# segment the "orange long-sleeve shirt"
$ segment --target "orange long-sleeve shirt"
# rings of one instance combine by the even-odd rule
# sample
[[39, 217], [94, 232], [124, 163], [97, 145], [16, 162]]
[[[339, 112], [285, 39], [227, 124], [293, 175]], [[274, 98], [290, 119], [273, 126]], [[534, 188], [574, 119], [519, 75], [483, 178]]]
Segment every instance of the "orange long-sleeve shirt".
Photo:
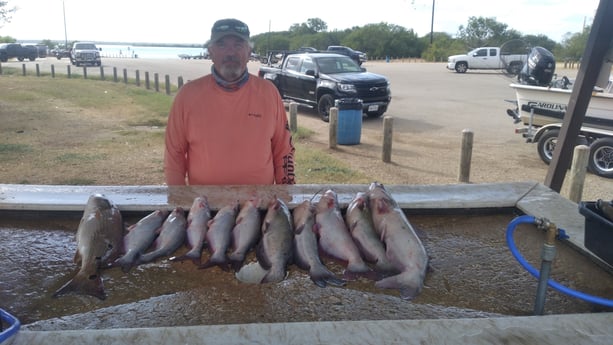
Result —
[[294, 150], [284, 105], [274, 85], [266, 80], [250, 75], [248, 81], [238, 89], [233, 91], [225, 90], [217, 84], [213, 76], [209, 74], [184, 85], [176, 95], [169, 115], [165, 139], [166, 147], [164, 159], [164, 167], [167, 185], [182, 185], [186, 183], [193, 185], [270, 184], [294, 184]]

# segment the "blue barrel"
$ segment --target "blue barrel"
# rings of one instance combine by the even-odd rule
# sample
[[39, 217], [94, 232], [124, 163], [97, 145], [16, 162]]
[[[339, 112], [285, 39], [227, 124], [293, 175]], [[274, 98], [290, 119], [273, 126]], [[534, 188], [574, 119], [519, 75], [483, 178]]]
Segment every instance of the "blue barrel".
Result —
[[335, 106], [338, 110], [337, 142], [337, 144], [344, 145], [354, 145], [360, 143], [363, 112], [362, 111], [362, 100], [354, 98], [343, 98], [335, 101]]

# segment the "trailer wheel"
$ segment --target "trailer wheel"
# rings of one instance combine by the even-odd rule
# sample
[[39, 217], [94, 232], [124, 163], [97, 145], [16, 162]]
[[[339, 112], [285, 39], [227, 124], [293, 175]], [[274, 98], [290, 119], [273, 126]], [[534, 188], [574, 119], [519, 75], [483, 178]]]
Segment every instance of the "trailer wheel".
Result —
[[608, 178], [613, 178], [613, 138], [599, 138], [590, 145], [590, 151], [588, 165], [590, 171], [597, 175]]
[[546, 164], [550, 164], [553, 157], [553, 155], [559, 134], [559, 129], [553, 129], [544, 133], [539, 140], [537, 144], [537, 151], [540, 157]]
[[468, 70], [468, 66], [466, 62], [459, 62], [455, 65], [455, 69], [457, 73], [464, 73]]

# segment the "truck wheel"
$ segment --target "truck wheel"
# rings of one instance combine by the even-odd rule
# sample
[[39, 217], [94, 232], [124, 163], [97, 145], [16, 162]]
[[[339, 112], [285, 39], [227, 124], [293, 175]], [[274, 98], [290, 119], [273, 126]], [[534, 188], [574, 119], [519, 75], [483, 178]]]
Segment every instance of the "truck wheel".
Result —
[[459, 62], [455, 65], [455, 69], [457, 73], [464, 73], [468, 70], [468, 66], [466, 62]]
[[329, 122], [329, 116], [330, 108], [334, 106], [334, 100], [333, 96], [329, 94], [326, 94], [321, 96], [318, 102], [318, 112], [324, 122]]
[[511, 62], [507, 69], [507, 72], [512, 75], [518, 75], [520, 72], [523, 66], [521, 62], [520, 62], [514, 61], [516, 62]]
[[24, 57], [18, 57], [18, 59], [17, 57], [18, 61], [22, 62], [23, 60], [24, 62]]
[[599, 138], [590, 145], [590, 151], [588, 165], [589, 170], [597, 175], [608, 178], [613, 178], [613, 138]]
[[537, 144], [537, 151], [540, 157], [546, 164], [550, 164], [553, 157], [553, 153], [556, 145], [559, 134], [559, 129], [552, 129], [543, 134], [539, 140]]

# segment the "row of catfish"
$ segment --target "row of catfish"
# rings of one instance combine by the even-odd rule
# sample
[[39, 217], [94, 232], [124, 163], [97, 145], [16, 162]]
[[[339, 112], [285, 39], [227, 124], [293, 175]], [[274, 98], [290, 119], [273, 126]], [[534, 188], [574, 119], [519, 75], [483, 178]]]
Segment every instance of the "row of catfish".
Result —
[[[76, 234], [77, 246], [75, 261], [81, 267], [75, 277], [55, 292], [54, 296], [70, 293], [88, 294], [102, 299], [106, 297], [100, 273], [101, 268], [120, 266], [125, 273], [135, 266], [165, 257], [172, 261], [190, 260], [200, 268], [218, 266], [224, 270], [235, 269], [238, 280], [259, 283], [279, 282], [286, 278], [288, 265], [293, 264], [306, 271], [314, 283], [321, 287], [329, 285], [342, 286], [348, 281], [363, 277], [374, 280], [377, 288], [398, 289], [403, 299], [412, 299], [420, 293], [426, 273], [428, 258], [424, 247], [402, 210], [382, 184], [373, 181], [366, 192], [358, 192], [349, 205], [343, 218], [336, 193], [332, 190], [325, 191], [317, 203], [307, 199], [290, 210], [282, 200], [275, 198], [269, 202], [266, 212], [260, 212], [258, 199], [254, 198], [245, 201], [241, 204], [237, 201], [219, 209], [213, 217], [206, 196], [196, 197], [187, 215], [182, 208], [176, 207], [172, 212], [156, 210], [129, 227], [125, 234], [121, 215], [117, 207], [103, 195], [97, 194], [90, 196]], [[346, 267], [341, 277], [330, 271], [321, 260], [323, 255], [338, 260]], [[257, 261], [244, 266], [245, 258], [253, 248]], [[189, 250], [178, 256], [171, 256], [186, 243]], [[202, 252], [207, 248], [209, 253], [208, 257]], [[200, 261], [203, 256], [208, 258], [205, 262]]]

